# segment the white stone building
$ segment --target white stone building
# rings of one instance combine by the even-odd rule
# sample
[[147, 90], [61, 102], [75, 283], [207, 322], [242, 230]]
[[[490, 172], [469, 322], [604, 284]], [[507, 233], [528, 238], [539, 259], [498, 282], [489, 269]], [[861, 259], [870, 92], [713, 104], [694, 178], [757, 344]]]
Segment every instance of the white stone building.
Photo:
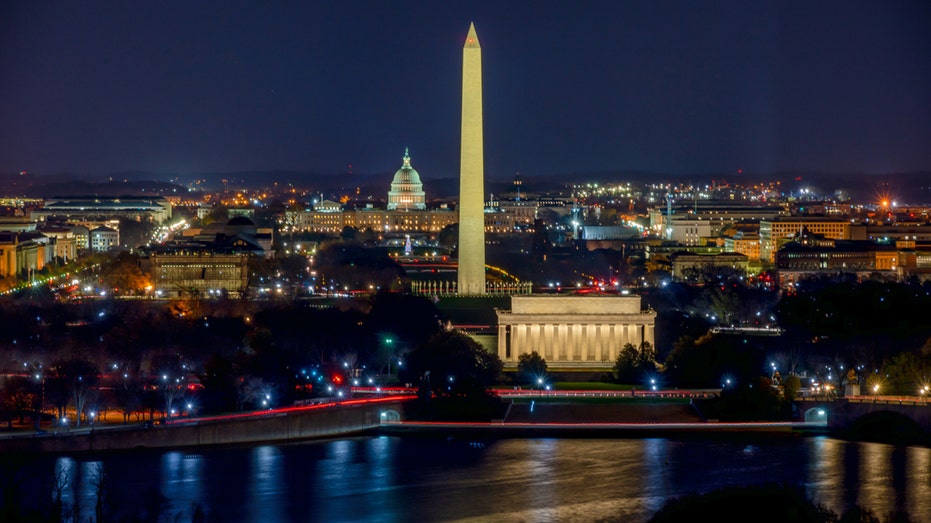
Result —
[[621, 349], [628, 343], [638, 348], [643, 341], [655, 345], [654, 329], [656, 313], [651, 310], [641, 310], [641, 296], [631, 295], [560, 296], [544, 295], [513, 295], [511, 299], [511, 310], [497, 310], [498, 324], [498, 354], [507, 370], [515, 369], [520, 355], [535, 351], [546, 360], [549, 370], [578, 371], [607, 370], [612, 368]]

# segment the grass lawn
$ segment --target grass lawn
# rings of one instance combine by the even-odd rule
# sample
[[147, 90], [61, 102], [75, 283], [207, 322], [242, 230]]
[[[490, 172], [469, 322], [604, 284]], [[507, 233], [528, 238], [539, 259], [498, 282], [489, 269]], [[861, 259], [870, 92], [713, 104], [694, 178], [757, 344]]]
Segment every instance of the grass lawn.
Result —
[[621, 404], [626, 405], [655, 405], [690, 404], [690, 398], [663, 398], [641, 397], [547, 397], [538, 397], [508, 398], [515, 404], [528, 404], [532, 402], [539, 404], [592, 404], [617, 405]]
[[618, 384], [603, 382], [556, 382], [552, 385], [559, 390], [622, 390], [626, 391], [631, 390], [635, 386], [626, 384]]
[[[566, 382], [557, 381], [549, 383], [552, 389], [559, 390], [597, 390], [620, 391], [628, 391], [636, 387], [634, 385], [624, 384], [618, 384], [602, 382]], [[513, 387], [507, 386], [496, 386], [492, 389], [510, 389]], [[530, 384], [522, 386], [528, 390], [537, 390]], [[642, 386], [639, 390], [645, 390]]]

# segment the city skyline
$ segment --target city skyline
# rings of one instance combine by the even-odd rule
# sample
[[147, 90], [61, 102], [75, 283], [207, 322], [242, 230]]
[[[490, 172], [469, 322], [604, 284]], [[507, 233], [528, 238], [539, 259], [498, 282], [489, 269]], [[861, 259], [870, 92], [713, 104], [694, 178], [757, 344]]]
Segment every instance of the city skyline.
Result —
[[735, 177], [792, 171], [883, 173], [931, 170], [931, 99], [930, 37], [924, 29], [931, 18], [931, 6], [921, 2], [823, 2], [809, 6], [784, 2], [703, 4], [672, 2], [585, 2], [579, 7], [553, 2], [478, 3], [452, 6], [426, 2], [325, 4], [282, 3], [273, 5], [171, 2], [154, 6], [101, 2], [78, 5], [5, 4], [0, 13], [0, 72], [6, 80], [0, 88], [0, 173], [73, 174], [89, 177], [131, 171], [178, 174], [282, 170], [332, 175], [393, 172], [399, 154], [408, 146], [426, 180], [458, 176], [460, 48], [470, 21], [480, 29], [486, 49], [486, 176], [490, 179], [629, 170], [677, 175], [719, 173]]

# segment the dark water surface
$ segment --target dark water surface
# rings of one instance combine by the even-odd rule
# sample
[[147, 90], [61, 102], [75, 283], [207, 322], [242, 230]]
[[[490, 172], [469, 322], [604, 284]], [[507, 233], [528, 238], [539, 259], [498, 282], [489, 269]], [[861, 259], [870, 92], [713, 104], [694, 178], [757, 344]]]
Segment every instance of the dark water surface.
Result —
[[110, 518], [191, 521], [196, 505], [206, 514], [206, 521], [239, 522], [404, 522], [415, 521], [576, 522], [614, 520], [636, 523], [646, 521], [668, 498], [731, 486], [779, 482], [804, 486], [810, 498], [839, 514], [856, 503], [882, 517], [895, 510], [906, 511], [914, 522], [931, 523], [931, 448], [844, 441], [825, 436], [775, 437], [748, 435], [730, 438], [563, 439], [554, 438], [469, 441], [441, 438], [399, 437], [364, 437], [279, 446], [274, 445], [195, 451], [137, 451], [114, 454], [45, 457], [1, 456], [0, 463], [4, 514], [31, 517], [47, 512], [55, 491], [59, 491], [66, 510], [76, 509], [81, 521], [94, 520], [98, 493], [103, 497], [102, 511]]

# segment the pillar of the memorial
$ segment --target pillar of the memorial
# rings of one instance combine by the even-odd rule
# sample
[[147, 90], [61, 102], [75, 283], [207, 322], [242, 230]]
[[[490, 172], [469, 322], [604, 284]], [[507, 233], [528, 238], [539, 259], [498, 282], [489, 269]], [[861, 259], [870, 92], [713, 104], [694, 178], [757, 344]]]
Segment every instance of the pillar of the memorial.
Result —
[[569, 349], [566, 346], [566, 323], [557, 323], [554, 329], [553, 337], [556, 344], [556, 361], [564, 361], [568, 360], [566, 352]]
[[567, 342], [567, 334], [568, 326], [565, 324], [560, 324], [557, 326], [556, 341], [561, 350], [562, 354], [560, 361], [569, 361], [572, 359], [571, 348]]
[[510, 330], [510, 351], [512, 359], [516, 360], [522, 343], [522, 337], [521, 333], [523, 328], [523, 326], [519, 324], [512, 324]]
[[601, 361], [602, 357], [601, 348], [601, 325], [595, 324], [591, 325], [592, 333], [592, 349], [593, 361]]
[[532, 324], [531, 329], [530, 347], [526, 347], [526, 352], [531, 352], [534, 350], [540, 351], [540, 343], [541, 325], [537, 324]]
[[628, 324], [628, 330], [629, 342], [635, 347], [639, 348], [641, 341], [640, 337], [641, 335], [641, 330], [639, 325], [633, 324]]
[[512, 327], [512, 336], [514, 336], [514, 343], [512, 343], [512, 356], [516, 358], [522, 353], [526, 352], [526, 348], [529, 341], [529, 337], [528, 333], [529, 325], [523, 324], [518, 326]]
[[504, 362], [510, 361], [510, 358], [507, 358], [506, 345], [506, 326], [499, 323], [497, 331], [497, 353], [499, 358]]
[[612, 347], [612, 357], [615, 359], [623, 346], [622, 340], [623, 338], [623, 334], [621, 329], [618, 325], [614, 324], [612, 327], [612, 335], [611, 339]]
[[541, 356], [546, 360], [552, 360], [550, 352], [549, 341], [547, 334], [548, 326], [547, 324], [541, 324], [537, 326], [539, 334], [539, 342], [537, 348], [537, 350]]
[[576, 325], [575, 330], [572, 334], [574, 339], [572, 340], [574, 345], [579, 348], [579, 361], [584, 361], [588, 359], [588, 351], [585, 346], [585, 325]]
[[576, 349], [576, 343], [574, 335], [575, 333], [575, 325], [567, 324], [564, 329], [565, 331], [563, 336], [564, 344], [566, 348], [566, 361], [573, 361], [578, 359], [578, 353]]
[[586, 325], [582, 325], [580, 328], [580, 334], [581, 356], [581, 361], [589, 361], [590, 339], [589, 340], [590, 333], [590, 327]]
[[601, 326], [601, 361], [607, 361], [611, 359], [611, 326], [606, 324]]

